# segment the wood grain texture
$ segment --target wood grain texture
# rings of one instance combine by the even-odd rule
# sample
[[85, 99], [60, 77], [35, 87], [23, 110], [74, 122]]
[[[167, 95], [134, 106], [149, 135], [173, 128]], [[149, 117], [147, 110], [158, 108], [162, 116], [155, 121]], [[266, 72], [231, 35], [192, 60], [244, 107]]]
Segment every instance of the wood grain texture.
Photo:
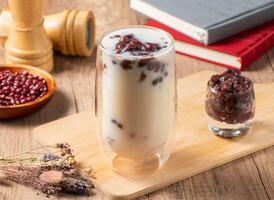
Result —
[[94, 182], [96, 186], [104, 195], [110, 199], [132, 199], [171, 184], [200, 173], [267, 147], [274, 145], [274, 113], [268, 111], [274, 109], [274, 94], [271, 90], [274, 86], [274, 84], [255, 84], [256, 108], [256, 113], [254, 125], [249, 133], [244, 136], [230, 140], [217, 137], [212, 133], [208, 129], [205, 122], [204, 109], [205, 86], [210, 77], [216, 72], [206, 71], [202, 71], [186, 77], [177, 81], [178, 101], [177, 123], [176, 132], [176, 138], [173, 152], [169, 160], [162, 169], [138, 179], [130, 179], [119, 175], [111, 170], [102, 155], [99, 146], [98, 136], [96, 132], [97, 120], [94, 114], [94, 109], [76, 114], [65, 118], [36, 127], [33, 131], [33, 139], [44, 146], [65, 142], [69, 143], [74, 150], [77, 160], [84, 166], [93, 168], [96, 176]]
[[[245, 157], [175, 184], [142, 197], [138, 200], [178, 200], [182, 199], [191, 200], [213, 200], [217, 199], [228, 200], [232, 199], [241, 200], [274, 199], [274, 146], [267, 149]], [[22, 152], [38, 145], [33, 142], [31, 134], [31, 129], [38, 125], [89, 109], [93, 108], [94, 86], [94, 77], [95, 57], [87, 58], [72, 58], [59, 55], [55, 55], [55, 67], [54, 74], [57, 84], [57, 91], [53, 98], [45, 108], [39, 112], [29, 117], [23, 119], [12, 121], [0, 121], [0, 155], [4, 155]], [[68, 9], [90, 9], [95, 13], [97, 30], [97, 38], [99, 38], [104, 31], [117, 27], [130, 24], [142, 24], [146, 18], [132, 11], [128, 7], [128, 0], [57, 0], [44, 0], [45, 13], [49, 14]], [[274, 47], [249, 67], [244, 73], [256, 83], [270, 82], [274, 82]], [[198, 71], [206, 69], [220, 72], [224, 69], [212, 64], [186, 57], [186, 56], [177, 55], [176, 60], [178, 75], [180, 78]], [[41, 195], [37, 196], [35, 192], [17, 184], [11, 183], [11, 186], [0, 186], [0, 200], [27, 200], [31, 199], [44, 200], [49, 199]], [[103, 198], [97, 191], [95, 195], [89, 198], [72, 198], [77, 200], [79, 199], [98, 200]], [[0, 63], [4, 63], [4, 53], [3, 48], [0, 48]], [[0, 0], [0, 11], [7, 5], [7, 0]]]

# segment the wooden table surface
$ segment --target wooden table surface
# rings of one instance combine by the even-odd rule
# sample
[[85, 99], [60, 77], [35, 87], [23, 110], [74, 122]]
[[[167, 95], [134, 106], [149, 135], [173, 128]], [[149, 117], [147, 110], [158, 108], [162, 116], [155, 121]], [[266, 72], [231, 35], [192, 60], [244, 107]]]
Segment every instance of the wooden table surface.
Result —
[[[162, 200], [197, 199], [197, 200], [214, 199], [255, 200], [274, 199], [274, 147], [271, 147], [222, 166], [185, 180], [147, 195], [138, 199], [142, 200]], [[36, 145], [31, 136], [31, 132], [32, 128], [38, 125], [89, 109], [93, 107], [94, 89], [95, 55], [89, 58], [79, 58], [67, 57], [55, 54], [55, 68], [53, 73], [56, 80], [58, 89], [53, 98], [47, 106], [36, 114], [22, 119], [11, 121], [0, 121], [0, 156], [16, 153], [28, 150]], [[128, 0], [44, 0], [45, 13], [52, 13], [69, 8], [89, 9], [95, 12], [97, 28], [97, 39], [105, 31], [121, 26], [132, 24], [143, 24], [146, 18], [130, 10]], [[243, 73], [257, 83], [274, 82], [274, 47], [269, 51], [247, 69]], [[179, 78], [204, 69], [213, 70], [220, 72], [224, 69], [218, 66], [183, 56], [177, 54], [176, 59], [177, 68]], [[0, 186], [0, 200], [11, 200], [48, 199], [42, 195], [37, 195], [34, 191], [23, 186], [11, 183], [11, 186]], [[76, 198], [69, 199], [103, 199], [102, 195], [98, 191], [92, 197]], [[0, 48], [0, 62], [4, 63], [4, 53], [3, 48]], [[6, 7], [6, 0], [0, 0], [0, 9]]]

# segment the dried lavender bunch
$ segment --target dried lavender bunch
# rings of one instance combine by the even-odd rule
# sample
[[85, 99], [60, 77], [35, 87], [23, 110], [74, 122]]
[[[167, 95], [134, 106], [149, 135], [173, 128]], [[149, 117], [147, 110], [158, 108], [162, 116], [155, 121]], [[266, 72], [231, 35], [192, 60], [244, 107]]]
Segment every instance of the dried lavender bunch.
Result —
[[35, 149], [24, 153], [6, 157], [4, 158], [0, 158], [0, 169], [1, 179], [5, 178], [35, 189], [44, 193], [48, 196], [53, 195], [59, 196], [67, 193], [79, 195], [90, 195], [95, 188], [89, 178], [94, 178], [92, 171], [86, 172], [80, 168], [76, 161], [69, 144], [65, 143], [61, 143], [49, 148], [57, 153], [41, 153], [37, 152], [40, 148]]

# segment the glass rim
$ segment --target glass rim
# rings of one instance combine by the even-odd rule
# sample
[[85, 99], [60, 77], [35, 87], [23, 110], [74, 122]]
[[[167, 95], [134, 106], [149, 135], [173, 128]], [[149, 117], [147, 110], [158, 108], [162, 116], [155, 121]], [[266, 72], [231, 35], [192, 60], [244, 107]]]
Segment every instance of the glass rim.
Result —
[[251, 91], [254, 91], [254, 86], [253, 82], [249, 79], [247, 80], [250, 80], [250, 84], [251, 83], [249, 88], [247, 90], [236, 93], [230, 93], [222, 91], [218, 91], [211, 87], [210, 84], [210, 79], [207, 83], [207, 87], [211, 92], [216, 94], [218, 93], [223, 94], [228, 96], [229, 95], [233, 96], [232, 95], [238, 96], [236, 95], [242, 95], [247, 93]]
[[[124, 26], [110, 30], [111, 31], [104, 32], [104, 33], [100, 38], [97, 43], [97, 45], [100, 49], [101, 50], [110, 55], [113, 56], [119, 57], [125, 59], [142, 59], [159, 57], [164, 54], [168, 52], [173, 49], [174, 49], [175, 45], [174, 39], [172, 35], [169, 33], [161, 29], [154, 27], [143, 25], [127, 25], [129, 26]], [[169, 37], [171, 42], [169, 46], [162, 51], [158, 51], [160, 52], [153, 55], [127, 55], [119, 54], [115, 52], [113, 52], [107, 49], [103, 46], [102, 41], [105, 37], [106, 35], [111, 34], [109, 33], [119, 30], [126, 29], [129, 28], [145, 28], [155, 30], [160, 32], [168, 36]]]

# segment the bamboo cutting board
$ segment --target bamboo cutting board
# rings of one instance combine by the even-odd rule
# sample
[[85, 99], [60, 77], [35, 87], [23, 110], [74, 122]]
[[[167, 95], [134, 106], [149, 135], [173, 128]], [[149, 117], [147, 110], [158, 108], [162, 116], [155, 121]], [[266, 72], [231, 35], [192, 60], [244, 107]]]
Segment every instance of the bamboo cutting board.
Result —
[[165, 166], [161, 169], [145, 177], [138, 179], [131, 179], [120, 176], [111, 170], [105, 162], [100, 151], [96, 134], [96, 121], [92, 110], [81, 113], [40, 126], [33, 130], [33, 135], [34, 139], [43, 145], [53, 144], [59, 142], [68, 142], [75, 151], [76, 158], [86, 166], [92, 166], [96, 174], [95, 186], [109, 199], [132, 199], [143, 195], [171, 184], [213, 168], [251, 153], [270, 146], [274, 145], [274, 104], [274, 84], [263, 84], [255, 85], [256, 103], [256, 109], [255, 122], [251, 131], [246, 135], [242, 137], [234, 139], [223, 139], [208, 131], [204, 117], [204, 103], [206, 87], [206, 83], [210, 77], [215, 72], [204, 71], [178, 80], [178, 116], [176, 134], [176, 141], [171, 157]]

